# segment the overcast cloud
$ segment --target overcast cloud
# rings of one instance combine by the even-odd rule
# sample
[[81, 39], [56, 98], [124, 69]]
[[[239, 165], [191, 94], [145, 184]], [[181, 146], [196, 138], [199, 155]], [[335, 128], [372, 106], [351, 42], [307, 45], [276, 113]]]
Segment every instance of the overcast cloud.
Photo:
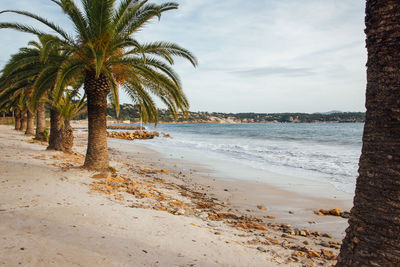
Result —
[[[365, 77], [366, 52], [364, 42], [364, 1], [344, 0], [256, 0], [252, 1], [232, 0], [180, 0], [180, 10], [165, 13], [160, 22], [155, 21], [136, 37], [142, 41], [162, 40], [175, 42], [190, 50], [198, 57], [200, 65], [195, 70], [188, 62], [178, 61], [175, 66], [183, 81], [184, 89], [190, 99], [192, 111], [252, 112], [311, 112], [335, 110], [350, 111], [364, 111]], [[67, 29], [72, 30], [56, 5], [49, 0], [0, 0], [0, 9], [22, 9], [40, 14], [62, 25]], [[33, 38], [29, 35], [1, 29], [0, 56], [0, 65], [4, 64], [8, 57]], [[14, 15], [0, 15], [0, 21], [31, 21]], [[124, 96], [122, 102], [129, 102], [128, 97]], [[160, 3], [166, 1], [153, 0]]]

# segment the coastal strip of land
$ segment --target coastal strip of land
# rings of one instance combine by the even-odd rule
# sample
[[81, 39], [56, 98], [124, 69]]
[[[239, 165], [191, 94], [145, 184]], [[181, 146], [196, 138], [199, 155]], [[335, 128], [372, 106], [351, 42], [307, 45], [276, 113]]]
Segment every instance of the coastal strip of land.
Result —
[[216, 179], [200, 166], [181, 160], [165, 159], [159, 154], [139, 145], [130, 146], [109, 140], [111, 163], [110, 172], [104, 173], [91, 172], [81, 168], [87, 136], [85, 132], [75, 132], [74, 153], [70, 154], [46, 150], [45, 144], [36, 142], [7, 126], [0, 126], [0, 265], [11, 266], [42, 266], [46, 265], [69, 266], [279, 266], [329, 266], [334, 264], [347, 221], [339, 216], [319, 216], [313, 213], [321, 208], [334, 208], [349, 209], [349, 200], [326, 198], [318, 198], [280, 189], [264, 184], [230, 180]]

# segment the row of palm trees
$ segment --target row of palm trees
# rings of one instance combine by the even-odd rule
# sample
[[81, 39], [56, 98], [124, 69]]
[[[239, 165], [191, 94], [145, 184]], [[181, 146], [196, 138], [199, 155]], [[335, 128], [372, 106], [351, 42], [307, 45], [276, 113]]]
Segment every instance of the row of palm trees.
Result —
[[33, 34], [37, 37], [37, 41], [33, 41], [11, 57], [2, 71], [0, 79], [0, 108], [5, 106], [15, 110], [16, 128], [25, 130], [25, 134], [34, 134], [33, 117], [36, 112], [36, 137], [41, 138], [45, 132], [45, 104], [50, 108], [50, 124], [49, 149], [71, 151], [73, 138], [69, 121], [80, 112], [86, 103], [88, 114], [88, 144], [84, 166], [89, 169], [98, 170], [107, 169], [109, 164], [106, 129], [106, 121], [107, 99], [119, 111], [119, 90], [124, 90], [130, 97], [134, 103], [140, 106], [143, 121], [157, 121], [157, 110], [152, 96], [158, 97], [174, 114], [180, 111], [186, 113], [189, 107], [188, 101], [182, 90], [181, 81], [171, 66], [177, 56], [187, 60], [195, 67], [198, 60], [187, 50], [173, 43], [165, 42], [156, 42], [140, 43], [134, 38], [135, 34], [151, 21], [160, 17], [164, 12], [178, 8], [177, 3], [152, 4], [145, 0], [121, 0], [118, 5], [116, 0], [81, 0], [81, 10], [73, 0], [49, 0], [59, 6], [74, 28], [74, 34], [67, 33], [63, 28], [38, 15], [26, 11], [4, 10], [0, 14], [11, 13], [30, 18], [43, 24], [49, 28], [50, 32], [43, 32], [29, 25], [18, 23], [1, 22], [0, 27]]

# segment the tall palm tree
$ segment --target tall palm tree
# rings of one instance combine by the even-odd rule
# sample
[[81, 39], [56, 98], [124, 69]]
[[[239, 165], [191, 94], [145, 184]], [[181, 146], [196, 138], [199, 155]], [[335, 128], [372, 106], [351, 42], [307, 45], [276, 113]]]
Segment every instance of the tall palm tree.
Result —
[[[85, 77], [84, 82], [84, 89], [87, 96], [89, 131], [87, 151], [84, 166], [89, 169], [106, 169], [109, 163], [108, 156], [106, 126], [107, 95], [112, 92], [116, 107], [119, 107], [118, 98], [118, 90], [121, 86], [134, 101], [142, 106], [143, 114], [147, 115], [150, 120], [156, 120], [157, 112], [151, 95], [157, 95], [174, 114], [179, 110], [186, 112], [189, 106], [188, 102], [183, 92], [179, 78], [169, 65], [174, 63], [173, 57], [178, 56], [187, 59], [196, 67], [198, 60], [188, 51], [175, 44], [163, 42], [154, 42], [142, 44], [131, 37], [152, 19], [159, 18], [163, 12], [179, 8], [178, 4], [169, 2], [159, 5], [147, 3], [147, 0], [122, 0], [116, 8], [116, 0], [95, 1], [91, 0], [81, 0], [82, 10], [78, 8], [73, 0], [50, 0], [60, 6], [72, 22], [76, 32], [75, 36], [68, 34], [60, 27], [37, 15], [23, 11], [7, 10], [0, 13], [10, 12], [30, 17], [43, 23], [52, 29], [57, 35], [53, 40], [71, 53], [68, 59], [63, 62], [59, 70], [55, 90], [61, 88], [74, 75], [83, 73]], [[0, 28], [10, 28], [39, 35], [44, 33], [27, 25], [15, 23], [0, 23]]]
[[51, 108], [61, 115], [62, 119], [61, 124], [61, 132], [57, 136], [55, 141], [58, 145], [59, 149], [64, 152], [72, 152], [73, 142], [74, 138], [73, 134], [73, 130], [70, 124], [70, 120], [80, 115], [86, 111], [85, 104], [86, 106], [86, 96], [84, 96], [78, 100], [74, 100], [74, 98], [79, 98], [78, 90], [71, 89], [73, 90], [65, 90], [65, 93], [59, 99], [55, 100], [52, 96], [48, 101]]
[[400, 2], [396, 0], [382, 0], [378, 1], [366, 0], [366, 44], [368, 52], [367, 73], [366, 108], [366, 119], [364, 129], [362, 154], [360, 158], [354, 203], [349, 221], [349, 225], [338, 259], [337, 266], [400, 266], [400, 125], [400, 11]]

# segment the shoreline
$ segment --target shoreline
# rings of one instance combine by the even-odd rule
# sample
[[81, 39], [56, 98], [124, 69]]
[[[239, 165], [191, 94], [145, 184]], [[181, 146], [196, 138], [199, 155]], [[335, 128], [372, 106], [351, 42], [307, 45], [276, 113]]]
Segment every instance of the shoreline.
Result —
[[[171, 170], [171, 173], [177, 177], [185, 175], [185, 186], [196, 189], [213, 197], [219, 198], [223, 202], [227, 202], [236, 211], [249, 216], [272, 216], [276, 218], [265, 222], [290, 224], [296, 227], [304, 227], [314, 231], [328, 232], [339, 241], [344, 237], [347, 226], [347, 220], [340, 217], [326, 216], [318, 216], [313, 213], [321, 209], [331, 209], [338, 208], [344, 211], [349, 211], [352, 206], [353, 195], [340, 191], [327, 182], [321, 182], [303, 179], [306, 183], [292, 183], [299, 177], [292, 177], [265, 171], [255, 170], [258, 175], [268, 175], [270, 180], [276, 178], [280, 181], [273, 184], [263, 181], [254, 181], [238, 178], [242, 175], [250, 174], [252, 168], [245, 166], [241, 166], [229, 172], [221, 170], [217, 171], [211, 166], [193, 161], [192, 159], [168, 157], [162, 153], [154, 150], [143, 144], [138, 144], [134, 142], [109, 139], [109, 147], [125, 153], [137, 153], [149, 167]], [[257, 205], [265, 206], [268, 210], [264, 211], [257, 209]], [[288, 177], [293, 185], [287, 187]], [[113, 152], [113, 156], [117, 156], [118, 152]], [[124, 160], [118, 157], [119, 162]], [[311, 225], [307, 222], [316, 222]], [[236, 176], [232, 176], [236, 170]], [[247, 168], [239, 171], [240, 168]]]
[[[264, 185], [216, 179], [206, 173], [210, 171], [201, 166], [186, 161], [163, 158], [161, 154], [139, 146], [116, 145], [110, 140], [110, 164], [118, 171], [111, 176], [103, 177], [99, 174], [81, 169], [86, 145], [87, 133], [75, 131], [75, 153], [69, 154], [46, 150], [44, 145], [36, 142], [7, 126], [0, 126], [0, 147], [3, 152], [0, 156], [0, 238], [0, 264], [11, 265], [33, 265], [48, 264], [62, 266], [82, 265], [87, 266], [131, 266], [135, 264], [146, 266], [169, 266], [173, 265], [196, 266], [329, 266], [333, 264], [342, 238], [328, 231], [347, 220], [340, 217], [314, 215], [313, 210], [327, 207], [332, 202], [317, 198], [308, 198]], [[273, 201], [284, 206], [289, 206], [293, 213], [282, 212], [274, 206]], [[309, 229], [307, 234], [291, 234], [298, 224], [299, 230]], [[260, 200], [260, 192], [264, 193], [264, 201]], [[316, 223], [307, 223], [310, 216]], [[294, 220], [291, 226], [284, 222]], [[277, 219], [266, 218], [275, 214]]]

